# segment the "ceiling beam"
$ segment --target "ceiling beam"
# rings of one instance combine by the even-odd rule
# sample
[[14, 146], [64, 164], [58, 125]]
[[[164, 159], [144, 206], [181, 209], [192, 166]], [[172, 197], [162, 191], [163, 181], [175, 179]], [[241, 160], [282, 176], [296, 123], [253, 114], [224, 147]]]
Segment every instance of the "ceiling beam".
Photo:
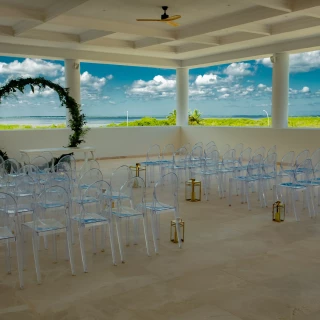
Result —
[[81, 33], [79, 37], [80, 41], [80, 43], [83, 43], [98, 39], [109, 35], [114, 34], [114, 32], [103, 31], [99, 30], [88, 30], [88, 31]]
[[0, 55], [6, 55], [22, 57], [28, 57], [60, 60], [69, 59], [77, 59], [84, 61], [99, 63], [108, 63], [124, 65], [131, 65], [172, 69], [181, 67], [181, 62], [180, 60], [155, 57], [140, 56], [129, 54], [110, 53], [102, 52], [95, 52], [83, 50], [79, 50], [36, 46], [13, 44], [6, 44], [0, 43]]
[[249, 9], [243, 10], [236, 13], [225, 15], [213, 20], [210, 20], [200, 24], [185, 28], [177, 32], [177, 39], [186, 39], [191, 37], [200, 35], [208, 33], [217, 32], [225, 30], [232, 29], [251, 23], [282, 15], [284, 14], [283, 11], [272, 9], [260, 7], [254, 7]]
[[108, 48], [129, 48], [134, 49], [134, 43], [133, 41], [123, 40], [108, 38], [101, 38], [94, 40], [90, 41], [87, 45], [92, 46], [98, 46]]
[[261, 38], [262, 37], [266, 37], [265, 35], [248, 33], [244, 32], [240, 32], [236, 33], [220, 37], [219, 41], [221, 45], [225, 45], [233, 43], [243, 42], [244, 41], [248, 41]]
[[219, 38], [217, 37], [202, 35], [201, 36], [197, 36], [188, 38], [188, 42], [201, 44], [214, 45], [219, 45]]
[[243, 2], [249, 3], [261, 6], [268, 8], [279, 10], [285, 12], [291, 12], [292, 10], [292, 0], [240, 0]]
[[271, 34], [274, 35], [290, 32], [299, 31], [305, 29], [317, 27], [320, 27], [320, 19], [315, 18], [311, 17], [300, 17], [292, 21], [279, 23], [272, 26], [271, 29]]
[[189, 43], [191, 44], [185, 44], [180, 46], [176, 48], [176, 53], [182, 53], [194, 51], [199, 50], [205, 49], [215, 45], [213, 45], [199, 44], [193, 43]]
[[146, 48], [151, 46], [160, 45], [169, 41], [164, 39], [150, 38], [143, 38], [145, 39], [138, 40], [134, 42], [134, 48], [137, 49], [141, 49]]
[[319, 36], [314, 37], [304, 38], [290, 41], [280, 41], [276, 43], [264, 46], [254, 47], [238, 50], [224, 52], [217, 54], [210, 55], [202, 57], [193, 58], [182, 61], [182, 67], [196, 68], [211, 65], [221, 64], [239, 61], [261, 58], [262, 57], [270, 56], [275, 52], [288, 52], [307, 51], [320, 49], [320, 45]]
[[89, 27], [90, 29], [115, 32], [136, 35], [146, 37], [151, 37], [163, 39], [175, 40], [175, 36], [172, 32], [165, 30], [149, 28], [150, 27], [140, 26], [135, 24], [131, 24], [114, 21], [98, 19], [86, 17], [64, 16], [60, 16], [50, 21], [51, 24], [55, 24], [73, 27], [83, 28], [87, 29]]
[[37, 40], [41, 40], [57, 42], [78, 43], [79, 43], [79, 39], [80, 40], [78, 35], [64, 33], [56, 32], [42, 30], [38, 30], [34, 29], [36, 30], [31, 30], [24, 33], [19, 36], [19, 38], [24, 38]]
[[37, 11], [23, 7], [16, 6], [10, 5], [0, 4], [0, 17], [15, 18], [13, 19], [33, 20], [41, 22], [44, 22], [45, 18], [45, 12], [42, 10], [37, 10]]
[[319, 7], [320, 6], [320, 2], [316, 0], [291, 0], [293, 1], [292, 5], [293, 11], [294, 12], [300, 11], [307, 10], [311, 9], [315, 7]]
[[12, 27], [4, 26], [0, 26], [0, 35], [5, 36], [13, 36], [14, 34], [13, 28]]
[[61, 15], [82, 4], [88, 1], [89, 0], [58, 0], [52, 5], [44, 12], [44, 19], [42, 20], [28, 21], [22, 21], [13, 27], [15, 32], [15, 35], [19, 35], [38, 26], [55, 18], [60, 15]]
[[237, 30], [251, 33], [255, 34], [266, 35], [270, 35], [271, 33], [271, 29], [269, 25], [257, 24], [246, 24], [248, 25], [243, 25], [238, 27]]

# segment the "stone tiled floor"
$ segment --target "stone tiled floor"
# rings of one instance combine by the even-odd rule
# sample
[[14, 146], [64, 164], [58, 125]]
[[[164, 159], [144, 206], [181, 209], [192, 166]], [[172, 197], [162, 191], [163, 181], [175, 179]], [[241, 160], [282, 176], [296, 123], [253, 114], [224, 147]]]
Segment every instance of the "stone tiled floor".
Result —
[[[272, 223], [270, 208], [261, 209], [258, 202], [253, 200], [253, 209], [250, 213], [245, 205], [241, 205], [238, 198], [234, 196], [234, 206], [228, 207], [226, 199], [219, 199], [216, 194], [212, 194], [209, 201], [203, 201], [199, 203], [188, 203], [183, 200], [183, 188], [181, 188], [180, 201], [181, 215], [186, 223], [186, 240], [182, 250], [169, 241], [169, 227], [170, 215], [164, 215], [161, 219], [160, 255], [154, 255], [151, 231], [149, 237], [152, 256], [147, 258], [141, 233], [139, 244], [126, 247], [126, 263], [113, 266], [111, 260], [110, 247], [103, 253], [99, 251], [95, 256], [91, 252], [91, 236], [87, 234], [87, 253], [89, 273], [83, 274], [78, 240], [74, 246], [77, 275], [72, 278], [68, 262], [64, 260], [65, 252], [64, 235], [59, 238], [59, 260], [57, 264], [52, 264], [52, 250], [49, 243], [49, 250], [40, 249], [40, 258], [43, 280], [42, 285], [37, 285], [32, 254], [31, 241], [27, 242], [28, 264], [25, 272], [25, 290], [19, 290], [15, 259], [13, 255], [13, 275], [6, 275], [4, 265], [0, 274], [0, 320], [17, 319], [47, 319], [74, 320], [78, 319], [183, 320], [196, 319], [237, 320], [320, 320], [320, 224], [318, 219], [309, 219], [306, 212], [302, 212], [302, 222], [296, 223], [290, 213], [283, 224]], [[101, 162], [104, 175], [108, 178], [112, 169], [124, 163], [135, 163], [141, 159], [105, 160]], [[0, 248], [0, 259], [4, 261], [3, 248]], [[148, 190], [149, 198], [152, 190]]]

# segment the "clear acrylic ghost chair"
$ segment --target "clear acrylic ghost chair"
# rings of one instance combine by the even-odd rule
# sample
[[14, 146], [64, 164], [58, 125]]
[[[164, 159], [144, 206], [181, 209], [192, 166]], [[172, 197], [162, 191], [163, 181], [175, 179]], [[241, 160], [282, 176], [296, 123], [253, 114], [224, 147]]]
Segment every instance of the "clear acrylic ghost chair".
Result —
[[[303, 201], [302, 207], [304, 208], [306, 203], [308, 208], [309, 216], [312, 217], [315, 215], [314, 210], [313, 200], [310, 193], [310, 186], [305, 181], [309, 180], [306, 176], [306, 171], [301, 171], [301, 167], [302, 168], [308, 167], [308, 163], [303, 163], [292, 171], [291, 170], [287, 173], [290, 177], [290, 182], [285, 182], [278, 184], [274, 187], [274, 191], [278, 200], [279, 198], [286, 206], [286, 212], [292, 210], [296, 219], [296, 221], [300, 221], [300, 211], [297, 207], [297, 203], [299, 199], [299, 191], [302, 195]], [[301, 172], [303, 172], [303, 175], [306, 177], [304, 183], [300, 183], [297, 179], [298, 175], [301, 177]], [[309, 162], [312, 168], [312, 162], [308, 158], [305, 162]]]
[[2, 173], [6, 182], [8, 188], [13, 187], [14, 185], [14, 181], [17, 176], [21, 175], [20, 170], [20, 165], [17, 160], [13, 159], [14, 158], [10, 158], [6, 160], [5, 160], [3, 164], [2, 165]]
[[182, 146], [181, 147], [181, 148], [185, 148], [189, 154], [190, 150], [191, 152], [191, 145], [189, 142], [187, 143]]
[[208, 197], [210, 193], [212, 181], [212, 177], [214, 177], [218, 178], [219, 160], [219, 153], [216, 149], [209, 154], [208, 155], [205, 151], [205, 159], [206, 159], [200, 169], [191, 175], [195, 176], [199, 175], [202, 182], [203, 187], [206, 200], [208, 200]]
[[167, 144], [162, 151], [162, 156], [160, 162], [160, 173], [161, 177], [165, 173], [168, 166], [172, 166], [173, 162], [174, 152], [175, 154], [175, 148], [173, 144]]
[[149, 186], [156, 180], [156, 174], [158, 170], [160, 173], [161, 150], [160, 146], [156, 144], [155, 144], [151, 146], [150, 146], [147, 152], [146, 161], [142, 162], [141, 161], [141, 165], [146, 166], [147, 174], [146, 172], [147, 178], [146, 185]]
[[208, 142], [205, 146], [205, 150], [207, 150], [207, 149], [212, 147], [213, 146], [217, 147], [216, 146], [216, 145], [214, 141], [212, 141]]
[[173, 163], [168, 165], [163, 172], [164, 173], [162, 176], [166, 174], [167, 173], [172, 172], [176, 174], [178, 178], [179, 182], [185, 182], [187, 179], [187, 172], [189, 156], [187, 149], [184, 147], [179, 148], [174, 154], [173, 159]]
[[310, 157], [312, 162], [312, 163], [314, 170], [315, 168], [320, 161], [320, 148], [318, 148], [318, 149], [314, 151]]
[[286, 154], [285, 154], [281, 160], [280, 164], [280, 168], [278, 173], [277, 176], [277, 184], [280, 183], [282, 183], [284, 178], [287, 178], [292, 179], [295, 171], [295, 152], [293, 151], [291, 151]]
[[40, 155], [45, 158], [46, 158], [47, 162], [48, 162], [49, 168], [52, 171], [53, 170], [55, 163], [53, 154], [49, 151], [43, 151]]
[[260, 155], [259, 154], [263, 157], [264, 160], [265, 156], [265, 152], [266, 154], [265, 146], [264, 148], [263, 146], [258, 148], [253, 152], [252, 157], [256, 155]]
[[34, 165], [39, 168], [40, 173], [44, 172], [48, 172], [50, 168], [49, 165], [49, 161], [43, 156], [38, 156], [33, 159], [32, 159], [30, 164]]
[[156, 255], [159, 251], [158, 246], [158, 242], [160, 230], [160, 215], [166, 213], [173, 213], [174, 219], [176, 221], [176, 225], [179, 247], [182, 248], [181, 234], [179, 220], [181, 218], [179, 213], [178, 194], [178, 178], [176, 174], [171, 172], [160, 178], [155, 184], [153, 192], [153, 198], [152, 202], [146, 202], [146, 209], [150, 211], [151, 217], [152, 232], [154, 244], [155, 251]]
[[199, 141], [201, 142], [196, 142], [192, 147], [191, 152], [193, 148], [198, 147], [199, 147], [199, 146], [203, 148], [203, 142]]
[[[266, 190], [268, 189], [272, 190], [274, 185], [276, 185], [277, 181], [277, 154], [275, 153], [269, 153], [262, 163], [262, 167], [261, 186], [261, 191], [267, 207], [268, 203]], [[275, 195], [273, 195], [273, 199], [275, 202]]]
[[106, 239], [105, 234], [105, 228], [108, 224], [113, 265], [116, 265], [116, 262], [114, 246], [114, 235], [111, 209], [112, 205], [111, 198], [112, 193], [110, 184], [103, 180], [101, 180], [96, 182], [86, 189], [83, 197], [85, 198], [96, 199], [90, 204], [82, 204], [81, 207], [80, 213], [72, 216], [72, 221], [78, 225], [80, 245], [83, 267], [84, 272], [88, 272], [85, 250], [85, 243], [84, 232], [86, 228], [90, 228], [92, 233], [92, 237], [93, 253], [96, 254], [96, 229], [101, 227], [101, 251], [103, 252], [105, 248], [105, 243]]
[[63, 163], [67, 163], [70, 167], [70, 170], [72, 171], [67, 172], [70, 178], [73, 182], [76, 182], [77, 178], [77, 174], [76, 161], [74, 156], [72, 155], [66, 155], [59, 160], [58, 165], [60, 164], [61, 166]]
[[26, 175], [21, 175], [23, 176], [19, 176], [15, 179], [15, 183], [13, 189], [12, 194], [16, 200], [17, 204], [17, 211], [19, 215], [28, 215], [33, 214], [36, 197], [36, 192], [39, 191], [38, 185], [36, 181], [30, 176]]
[[[135, 244], [137, 243], [137, 239], [138, 227], [137, 223], [139, 219], [143, 222], [144, 235], [146, 247], [147, 255], [150, 256], [149, 249], [148, 239], [147, 220], [147, 215], [145, 201], [145, 187], [144, 180], [139, 177], [134, 177], [129, 180], [121, 187], [120, 192], [127, 194], [131, 194], [130, 201], [127, 199], [118, 199], [116, 206], [112, 210], [112, 214], [115, 219], [120, 254], [121, 260], [124, 264], [125, 259], [122, 240], [121, 233], [121, 220], [126, 220], [126, 233], [128, 238], [128, 225], [128, 220], [133, 220], [134, 224], [135, 238]], [[129, 242], [127, 238], [127, 243]]]
[[[304, 160], [310, 159], [310, 154], [309, 150], [304, 150], [298, 154], [295, 161], [294, 166], [296, 167], [300, 166], [300, 169], [303, 170], [303, 169], [300, 165], [306, 161]], [[311, 163], [312, 165], [312, 162]]]
[[197, 169], [200, 170], [204, 159], [203, 151], [203, 147], [200, 145], [194, 147], [193, 148], [190, 155], [188, 163], [188, 178], [193, 178], [192, 172], [193, 173], [194, 173], [196, 168]]
[[239, 158], [242, 152], [244, 147], [243, 143], [239, 143], [233, 148], [235, 151], [235, 157], [238, 158]]
[[[320, 161], [314, 166], [313, 167], [313, 177], [312, 182], [316, 185], [320, 183]], [[319, 208], [320, 204], [320, 188], [318, 188], [318, 192], [317, 197], [318, 198], [317, 205]], [[316, 214], [318, 213], [318, 209], [317, 207]], [[312, 196], [314, 197], [313, 193]]]
[[247, 167], [247, 171], [245, 175], [241, 175], [229, 178], [229, 206], [233, 205], [232, 204], [232, 196], [235, 184], [235, 182], [240, 182], [241, 198], [241, 203], [247, 202], [249, 212], [251, 209], [251, 204], [249, 194], [249, 189], [254, 183], [258, 183], [259, 200], [261, 201], [261, 205], [263, 204], [262, 199], [263, 192], [262, 187], [260, 184], [262, 175], [262, 163], [263, 159], [262, 155], [257, 154], [251, 158]]
[[79, 178], [85, 173], [91, 169], [99, 169], [100, 171], [100, 165], [97, 160], [92, 160], [94, 159], [87, 161], [83, 163], [83, 164], [79, 170], [78, 174], [77, 175]]
[[57, 186], [52, 186], [42, 191], [38, 197], [33, 217], [33, 221], [23, 223], [22, 226], [27, 230], [31, 230], [32, 234], [32, 239], [33, 249], [37, 278], [37, 282], [41, 284], [41, 274], [39, 262], [39, 242], [38, 240], [40, 236], [47, 237], [52, 236], [53, 254], [54, 262], [57, 262], [57, 252], [56, 235], [62, 233], [66, 233], [67, 255], [69, 259], [71, 268], [72, 275], [75, 275], [72, 247], [71, 236], [70, 205], [70, 200], [68, 192], [63, 187]]
[[20, 162], [22, 166], [29, 164], [30, 164], [30, 159], [29, 155], [25, 153], [21, 153], [21, 155]]
[[[218, 149], [216, 145], [207, 145], [204, 150], [204, 151], [206, 154], [207, 155], [211, 154], [213, 151], [217, 151], [218, 153], [219, 155], [219, 153]], [[205, 158], [204, 156], [204, 160], [208, 160]]]
[[120, 190], [124, 183], [133, 177], [133, 175], [132, 171], [128, 166], [124, 165], [122, 165], [113, 171], [111, 177], [110, 183], [112, 188], [112, 201], [115, 202], [120, 199], [126, 199], [130, 198], [130, 194], [121, 193]]
[[[8, 274], [11, 274], [11, 242], [16, 242], [16, 251], [18, 268], [18, 272], [20, 284], [20, 288], [22, 289], [24, 285], [22, 266], [22, 259], [20, 223], [19, 218], [17, 211], [17, 205], [15, 200], [13, 196], [7, 193], [0, 192], [0, 243], [4, 243], [6, 250], [5, 256], [6, 262], [6, 269]], [[11, 221], [12, 217], [14, 222], [12, 227]]]
[[273, 145], [267, 152], [266, 159], [270, 154], [277, 153], [277, 150], [276, 145]]
[[249, 147], [245, 149], [240, 153], [238, 160], [239, 165], [238, 170], [238, 172], [240, 172], [244, 170], [246, 171], [250, 160], [251, 160], [252, 149]]
[[228, 144], [226, 144], [222, 146], [219, 148], [219, 153], [220, 157], [223, 157], [224, 154], [231, 149], [230, 145]]
[[218, 173], [218, 186], [220, 195], [220, 199], [221, 198], [225, 197], [225, 193], [227, 181], [227, 177], [231, 175], [233, 178], [236, 174], [238, 163], [235, 157], [235, 153], [234, 149], [230, 149], [223, 155], [222, 160], [219, 164]]

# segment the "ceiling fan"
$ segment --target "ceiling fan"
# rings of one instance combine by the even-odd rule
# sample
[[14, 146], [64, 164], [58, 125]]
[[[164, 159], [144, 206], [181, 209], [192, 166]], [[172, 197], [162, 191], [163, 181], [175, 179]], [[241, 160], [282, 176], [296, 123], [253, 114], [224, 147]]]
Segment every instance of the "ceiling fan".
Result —
[[136, 21], [142, 21], [146, 22], [147, 21], [160, 22], [164, 22], [170, 25], [175, 27], [180, 25], [177, 23], [173, 21], [181, 18], [181, 15], [175, 15], [171, 16], [167, 15], [166, 10], [167, 12], [168, 6], [162, 6], [162, 8], [164, 11], [165, 12], [161, 15], [161, 19], [136, 19]]

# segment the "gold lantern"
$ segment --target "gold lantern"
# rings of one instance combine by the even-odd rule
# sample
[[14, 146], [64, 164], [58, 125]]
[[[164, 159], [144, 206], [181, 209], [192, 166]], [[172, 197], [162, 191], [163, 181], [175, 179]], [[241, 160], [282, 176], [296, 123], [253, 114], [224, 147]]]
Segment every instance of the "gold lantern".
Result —
[[[136, 165], [134, 166], [130, 166], [130, 169], [133, 171], [134, 177], [140, 177], [144, 180], [145, 186], [146, 184], [146, 167], [141, 165], [140, 163], [136, 163]], [[133, 187], [137, 188], [139, 185], [139, 184], [135, 179]]]
[[280, 201], [276, 201], [273, 205], [272, 215], [273, 219], [273, 221], [277, 222], [281, 222], [285, 220], [285, 204], [281, 203]]
[[197, 181], [194, 179], [189, 179], [185, 184], [185, 199], [188, 201], [194, 202], [201, 201], [201, 181]]
[[[172, 220], [171, 222], [170, 237], [171, 242], [176, 243], [178, 243], [178, 238], [176, 224], [176, 220]], [[184, 230], [185, 222], [180, 218], [178, 218], [178, 221], [180, 228], [181, 241], [184, 242], [184, 240], [185, 228]]]

